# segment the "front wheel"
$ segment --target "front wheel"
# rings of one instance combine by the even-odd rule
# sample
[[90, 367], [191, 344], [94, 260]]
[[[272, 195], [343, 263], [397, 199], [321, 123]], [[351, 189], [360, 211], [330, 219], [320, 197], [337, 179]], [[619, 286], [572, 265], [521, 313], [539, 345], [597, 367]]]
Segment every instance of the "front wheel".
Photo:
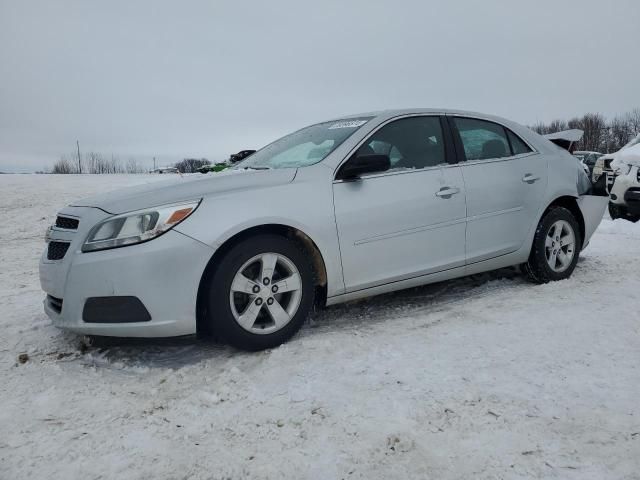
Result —
[[294, 240], [275, 235], [260, 235], [238, 243], [227, 252], [216, 269], [209, 285], [208, 306], [208, 330], [235, 347], [252, 351], [275, 347], [286, 341], [299, 330], [312, 309], [315, 291], [313, 269], [307, 255]]
[[569, 278], [577, 263], [582, 243], [578, 222], [570, 211], [563, 207], [553, 207], [542, 218], [535, 232], [532, 248], [528, 262], [523, 265], [523, 269], [529, 279], [537, 283], [545, 283]]

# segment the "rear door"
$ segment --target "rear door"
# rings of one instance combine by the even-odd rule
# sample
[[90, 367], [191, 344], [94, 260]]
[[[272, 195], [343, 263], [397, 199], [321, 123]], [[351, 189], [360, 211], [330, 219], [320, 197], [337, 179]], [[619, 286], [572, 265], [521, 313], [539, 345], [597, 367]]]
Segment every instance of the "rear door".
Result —
[[514, 252], [522, 246], [542, 203], [547, 184], [547, 160], [544, 155], [538, 153], [521, 138], [509, 129], [500, 124], [482, 119], [457, 116], [448, 116], [456, 143], [466, 191], [467, 202], [466, 259], [468, 264]]
[[335, 213], [340, 245], [345, 285], [348, 292], [411, 278], [464, 265], [465, 253], [465, 223], [466, 211], [464, 185], [460, 167], [447, 162], [447, 152], [453, 149], [449, 130], [445, 129], [445, 119], [438, 116], [412, 116], [395, 120], [383, 126], [375, 132], [359, 147], [358, 152], [364, 154], [384, 154], [390, 157], [392, 167], [389, 171], [367, 175], [355, 181], [335, 180], [333, 186]]

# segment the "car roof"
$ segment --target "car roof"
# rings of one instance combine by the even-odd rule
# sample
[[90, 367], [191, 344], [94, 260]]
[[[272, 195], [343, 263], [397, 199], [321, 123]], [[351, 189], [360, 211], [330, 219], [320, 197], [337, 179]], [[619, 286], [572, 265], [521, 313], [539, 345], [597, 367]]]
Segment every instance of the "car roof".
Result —
[[336, 118], [337, 120], [342, 119], [364, 117], [390, 117], [416, 113], [452, 114], [460, 115], [479, 116], [488, 118], [493, 116], [484, 113], [454, 109], [440, 108], [404, 108], [402, 109], [387, 109], [348, 115]]
[[405, 108], [401, 109], [389, 109], [349, 115], [335, 118], [328, 121], [336, 121], [354, 118], [373, 117], [380, 121], [392, 118], [398, 116], [414, 114], [432, 114], [455, 115], [465, 116], [490, 120], [512, 127], [515, 126], [522, 128], [521, 124], [505, 118], [485, 113], [455, 109], [439, 108]]

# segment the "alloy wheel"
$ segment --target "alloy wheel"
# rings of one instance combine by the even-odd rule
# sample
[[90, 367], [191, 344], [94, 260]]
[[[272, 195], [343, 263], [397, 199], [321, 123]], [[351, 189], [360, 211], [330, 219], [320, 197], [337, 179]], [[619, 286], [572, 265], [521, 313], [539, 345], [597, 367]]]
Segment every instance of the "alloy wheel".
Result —
[[294, 263], [284, 255], [276, 253], [263, 253], [253, 257], [243, 264], [236, 273], [233, 279], [230, 290], [230, 303], [231, 311], [236, 321], [243, 329], [256, 334], [267, 334], [275, 332], [281, 329], [290, 322], [299, 308], [302, 296], [302, 282], [300, 274]]
[[563, 272], [569, 268], [574, 258], [576, 244], [574, 231], [571, 225], [565, 220], [559, 220], [552, 224], [547, 234], [545, 241], [545, 253], [547, 262], [550, 268], [555, 272], [559, 273]]

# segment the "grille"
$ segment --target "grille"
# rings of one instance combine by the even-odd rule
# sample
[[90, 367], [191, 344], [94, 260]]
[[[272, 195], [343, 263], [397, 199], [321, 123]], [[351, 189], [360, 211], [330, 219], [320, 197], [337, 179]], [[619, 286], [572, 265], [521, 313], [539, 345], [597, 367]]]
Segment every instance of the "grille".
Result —
[[49, 305], [52, 309], [58, 313], [61, 313], [63, 301], [62, 299], [54, 297], [50, 295], [47, 295], [47, 300]]
[[65, 255], [68, 249], [70, 244], [67, 242], [63, 242], [51, 241], [48, 245], [47, 258], [50, 260], [58, 260], [62, 259]]
[[80, 220], [67, 217], [57, 216], [55, 226], [59, 228], [74, 230], [78, 229], [79, 221]]

